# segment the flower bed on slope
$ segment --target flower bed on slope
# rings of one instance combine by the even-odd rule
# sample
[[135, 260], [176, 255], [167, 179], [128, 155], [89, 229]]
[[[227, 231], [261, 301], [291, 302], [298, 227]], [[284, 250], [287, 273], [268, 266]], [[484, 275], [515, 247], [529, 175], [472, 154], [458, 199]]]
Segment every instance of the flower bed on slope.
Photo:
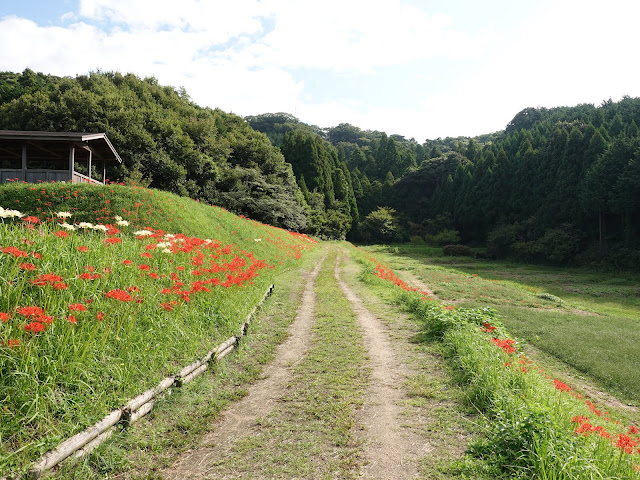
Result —
[[[174, 370], [202, 355], [217, 342], [235, 331], [279, 269], [292, 267], [303, 251], [316, 243], [311, 239], [229, 214], [221, 209], [153, 191], [136, 192], [117, 186], [74, 189], [70, 185], [42, 184], [34, 191], [32, 186], [16, 186], [11, 195], [0, 191], [0, 233], [0, 473], [20, 471], [39, 454], [89, 425]], [[173, 209], [186, 218], [187, 231], [202, 230], [203, 237], [159, 229], [171, 224], [171, 220], [161, 223], [167, 212]], [[37, 199], [46, 200], [36, 211], [19, 210], [17, 206], [33, 205]], [[200, 228], [188, 223], [191, 215], [199, 215]], [[217, 231], [218, 239], [204, 237]], [[142, 208], [147, 221], [140, 222]], [[136, 201], [123, 202], [128, 195]], [[87, 204], [95, 209], [87, 214]], [[67, 210], [56, 210], [61, 206], [71, 207]], [[153, 209], [164, 209], [159, 216]]]

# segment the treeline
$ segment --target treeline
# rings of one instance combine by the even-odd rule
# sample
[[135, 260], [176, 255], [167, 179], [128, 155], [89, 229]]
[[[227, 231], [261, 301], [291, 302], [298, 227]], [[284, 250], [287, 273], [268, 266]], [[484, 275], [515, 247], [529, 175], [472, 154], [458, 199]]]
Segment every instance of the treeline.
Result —
[[216, 109], [202, 108], [193, 103], [184, 91], [160, 85], [154, 78], [141, 79], [132, 74], [98, 72], [73, 78], [44, 75], [27, 69], [23, 73], [0, 72], [0, 129], [57, 131], [106, 132], [124, 161], [123, 167], [108, 172], [108, 178], [117, 181], [133, 181], [224, 207], [235, 213], [292, 230], [310, 229], [309, 209], [297, 184], [290, 166], [265, 135], [256, 131], [241, 117]]
[[[365, 241], [428, 241], [441, 244], [463, 244], [486, 247], [489, 257], [515, 257], [525, 260], [565, 264], [607, 261], [620, 265], [640, 264], [639, 239], [640, 231], [640, 99], [625, 97], [619, 102], [606, 101], [597, 107], [593, 105], [553, 108], [529, 108], [519, 112], [503, 131], [472, 138], [452, 138], [428, 140], [421, 144], [397, 135], [387, 136], [384, 132], [368, 131], [346, 124], [327, 129], [302, 124], [294, 117], [284, 114], [268, 114], [247, 118], [251, 125], [267, 134], [275, 145], [280, 146], [304, 191], [323, 193], [327, 185], [310, 178], [312, 170], [305, 170], [304, 160], [294, 160], [286, 141], [294, 136], [298, 142], [304, 137], [323, 148], [343, 172], [346, 165], [355, 202], [354, 222], [348, 233], [351, 239]], [[458, 253], [471, 252], [467, 249], [452, 249]]]

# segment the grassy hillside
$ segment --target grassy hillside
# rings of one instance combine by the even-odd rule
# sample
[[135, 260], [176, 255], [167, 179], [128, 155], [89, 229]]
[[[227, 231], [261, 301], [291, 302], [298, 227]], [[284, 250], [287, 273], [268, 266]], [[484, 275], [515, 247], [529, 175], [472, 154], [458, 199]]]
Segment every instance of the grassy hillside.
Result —
[[240, 217], [218, 208], [161, 191], [118, 185], [97, 186], [61, 184], [9, 184], [0, 186], [0, 389], [0, 474], [20, 470], [44, 451], [103, 417], [106, 413], [203, 354], [236, 330], [277, 274], [295, 266], [302, 253], [316, 244], [312, 239]]

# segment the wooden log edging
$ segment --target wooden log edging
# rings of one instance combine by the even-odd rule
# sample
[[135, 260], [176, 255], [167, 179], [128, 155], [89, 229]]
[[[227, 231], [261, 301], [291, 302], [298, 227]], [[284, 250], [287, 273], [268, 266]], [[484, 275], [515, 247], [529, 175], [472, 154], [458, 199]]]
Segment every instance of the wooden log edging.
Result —
[[[90, 452], [110, 437], [118, 426], [126, 428], [151, 411], [157, 398], [171, 387], [177, 388], [191, 381], [208, 369], [212, 362], [218, 362], [236, 348], [240, 341], [241, 337], [247, 334], [250, 322], [257, 309], [272, 293], [274, 285], [270, 285], [258, 304], [251, 311], [241, 326], [238, 336], [232, 336], [202, 358], [184, 367], [175, 375], [164, 378], [159, 384], [128, 401], [126, 405], [110, 413], [104, 418], [92, 426], [62, 442], [54, 449], [44, 454], [40, 459], [33, 463], [29, 470], [28, 479], [35, 480], [41, 478], [42, 474], [71, 456], [75, 458], [80, 458]], [[0, 480], [9, 480], [6, 476]]]

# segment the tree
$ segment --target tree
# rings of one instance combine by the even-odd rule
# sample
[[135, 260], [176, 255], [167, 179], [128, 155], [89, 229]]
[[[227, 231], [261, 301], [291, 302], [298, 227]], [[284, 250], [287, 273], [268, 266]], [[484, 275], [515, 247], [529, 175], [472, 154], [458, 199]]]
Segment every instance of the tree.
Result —
[[392, 242], [398, 240], [399, 236], [399, 223], [394, 209], [382, 206], [367, 215], [360, 228], [361, 235], [364, 240], [370, 242]]

